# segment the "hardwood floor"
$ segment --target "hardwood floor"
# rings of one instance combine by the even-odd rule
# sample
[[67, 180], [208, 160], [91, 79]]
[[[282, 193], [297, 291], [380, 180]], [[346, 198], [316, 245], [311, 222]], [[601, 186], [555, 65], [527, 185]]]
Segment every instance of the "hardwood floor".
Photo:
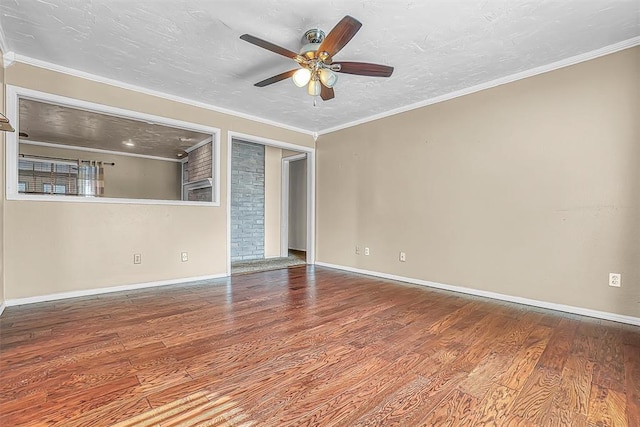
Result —
[[436, 290], [327, 269], [309, 266], [245, 275], [193, 285], [181, 285], [8, 308], [0, 319], [0, 426], [35, 425], [92, 426], [267, 425], [313, 425], [332, 426], [397, 425], [640, 426], [640, 328]]

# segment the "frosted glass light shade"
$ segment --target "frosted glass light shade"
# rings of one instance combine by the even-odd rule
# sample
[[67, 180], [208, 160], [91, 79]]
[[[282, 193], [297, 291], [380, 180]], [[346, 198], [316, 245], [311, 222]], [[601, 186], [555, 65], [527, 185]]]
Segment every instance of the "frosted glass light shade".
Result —
[[316, 80], [311, 80], [308, 85], [308, 94], [312, 96], [316, 96], [320, 95], [321, 91], [321, 86], [320, 81]]
[[301, 68], [295, 72], [292, 77], [293, 81], [296, 86], [301, 87], [305, 86], [310, 81], [311, 75], [311, 71], [305, 68]]
[[334, 72], [329, 69], [325, 68], [324, 68], [320, 70], [319, 75], [320, 80], [326, 87], [331, 88], [334, 86], [337, 81], [337, 76]]

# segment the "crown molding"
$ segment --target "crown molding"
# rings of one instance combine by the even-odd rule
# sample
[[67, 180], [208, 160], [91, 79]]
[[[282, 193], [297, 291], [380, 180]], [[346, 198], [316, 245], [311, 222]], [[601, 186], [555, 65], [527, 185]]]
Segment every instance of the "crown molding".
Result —
[[156, 97], [221, 113], [288, 130], [308, 135], [313, 137], [313, 132], [309, 130], [287, 125], [282, 123], [252, 115], [216, 106], [202, 102], [158, 91], [127, 83], [117, 80], [78, 70], [10, 52], [4, 55], [5, 61], [9, 60], [9, 64], [5, 64], [5, 68], [13, 62], [17, 62], [84, 79]]
[[[639, 36], [588, 52], [570, 57], [565, 59], [479, 84], [384, 112], [321, 130], [316, 131], [305, 129], [266, 119], [256, 116], [173, 95], [89, 73], [10, 52], [4, 53], [3, 57], [5, 69], [15, 62], [22, 63], [57, 72], [149, 95], [257, 122], [284, 129], [308, 135], [317, 140], [318, 136], [327, 134], [362, 124], [463, 96], [552, 71], [594, 59], [640, 45], [640, 36]], [[2, 47], [3, 35], [0, 31], [0, 50]]]
[[12, 52], [6, 52], [6, 54], [3, 50], [3, 56], [2, 54], [3, 60], [3, 68], [5, 69], [11, 66], [15, 61], [15, 53], [11, 51]]
[[317, 132], [320, 135], [331, 133], [351, 127], [398, 114], [442, 102], [491, 88], [549, 72], [594, 59], [640, 45], [640, 36], [639, 36], [595, 50], [574, 56], [542, 66], [537, 67], [507, 76], [449, 93], [394, 109], [381, 113], [322, 130]]

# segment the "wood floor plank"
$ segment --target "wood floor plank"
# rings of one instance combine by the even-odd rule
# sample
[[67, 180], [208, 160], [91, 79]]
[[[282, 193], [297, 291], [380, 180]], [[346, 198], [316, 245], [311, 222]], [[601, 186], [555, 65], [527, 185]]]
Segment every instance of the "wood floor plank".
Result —
[[533, 371], [548, 343], [552, 332], [549, 327], [540, 326], [536, 326], [530, 333], [508, 368], [496, 381], [506, 387], [516, 390], [521, 390], [523, 386]]
[[[270, 419], [277, 420], [278, 425], [296, 425], [300, 423], [304, 424], [309, 422], [309, 414], [322, 412], [322, 402], [328, 400], [327, 397], [336, 394], [336, 380], [322, 381], [322, 377], [318, 377], [318, 382], [311, 381], [310, 388], [305, 385], [297, 384], [293, 394], [288, 390], [283, 393], [276, 399], [273, 406], [266, 411], [261, 412]], [[373, 376], [385, 377], [389, 363], [383, 359], [376, 359], [364, 365], [357, 366], [343, 372], [345, 377], [341, 382], [340, 390], [349, 389]], [[395, 371], [407, 372], [408, 368], [414, 364], [418, 363], [419, 359], [415, 357], [404, 357], [395, 367]], [[368, 385], [375, 390], [381, 389], [381, 384]], [[330, 417], [336, 417], [336, 408], [334, 407]]]
[[425, 417], [420, 420], [421, 425], [461, 427], [466, 426], [471, 426], [475, 425], [475, 414], [479, 402], [477, 398], [462, 392], [460, 390], [454, 389], [451, 393], [444, 398], [442, 402]]
[[477, 425], [488, 426], [500, 426], [509, 413], [514, 402], [519, 392], [496, 383], [494, 383], [478, 406], [475, 421]]
[[504, 374], [512, 363], [516, 353], [516, 348], [504, 344], [494, 347], [492, 350], [461, 382], [458, 386], [458, 389], [478, 399], [482, 399], [497, 379]]
[[614, 427], [623, 426], [627, 426], [626, 401], [626, 396], [618, 391], [607, 389], [593, 383], [590, 394], [590, 398], [587, 419], [587, 424], [597, 426], [609, 426]]
[[[0, 415], [0, 425], [15, 426], [32, 423], [37, 425], [52, 424], [64, 424], [69, 420], [81, 414], [98, 410], [103, 406], [126, 395], [127, 390], [139, 384], [135, 377], [126, 377], [93, 388], [90, 394], [83, 390], [79, 392], [63, 396], [56, 399], [48, 399], [44, 402], [9, 413]], [[101, 418], [92, 417], [96, 423]]]
[[566, 406], [567, 410], [571, 412], [572, 415], [579, 414], [587, 415], [588, 405], [593, 373], [593, 362], [570, 355], [563, 370], [558, 396], [556, 396], [556, 405]]
[[396, 282], [312, 266], [306, 266], [228, 278], [7, 308], [0, 318], [0, 423], [9, 426], [178, 425], [259, 426], [450, 425], [514, 426], [589, 425], [640, 425], [640, 328]]
[[351, 386], [336, 393], [336, 396], [329, 398], [314, 409], [292, 420], [290, 425], [310, 426], [315, 425], [337, 426], [348, 425], [362, 414], [376, 407], [391, 393], [403, 386], [410, 373], [411, 366], [419, 362], [418, 358], [414, 357], [409, 359], [405, 358], [401, 361], [389, 364], [385, 361], [384, 375], [371, 375]]
[[621, 392], [625, 392], [625, 374], [624, 349], [619, 334], [613, 331], [607, 331], [600, 338], [601, 344], [598, 348], [594, 370], [594, 383], [606, 388], [615, 390]]
[[111, 425], [116, 424], [132, 417], [138, 414], [143, 413], [151, 409], [150, 405], [146, 398], [142, 398], [137, 400], [133, 399], [121, 399], [112, 401], [100, 407], [93, 411], [76, 415], [59, 423], [60, 427], [81, 427], [95, 424], [97, 419], [105, 425]]
[[631, 426], [640, 426], [640, 347], [636, 347], [631, 345], [624, 345], [625, 362], [626, 376], [625, 374], [626, 386], [628, 425]]
[[544, 368], [536, 368], [528, 378], [514, 402], [512, 409], [514, 414], [535, 424], [541, 424], [551, 407], [557, 390], [560, 384], [561, 376], [558, 372]]
[[556, 371], [561, 371], [567, 358], [575, 336], [577, 331], [578, 323], [568, 319], [562, 319], [553, 330], [553, 332], [545, 348], [538, 361], [537, 366], [541, 366]]
[[[421, 394], [428, 388], [431, 382], [428, 378], [419, 376], [409, 379], [404, 385], [393, 393], [389, 395], [376, 407], [372, 411], [368, 412], [359, 419], [349, 425], [356, 427], [371, 425], [400, 425], [402, 420], [406, 416], [411, 416], [413, 411], [417, 409], [422, 404], [427, 403], [428, 397]], [[440, 400], [447, 394], [443, 391], [443, 396], [439, 396]]]
[[7, 418], [11, 414], [17, 412], [21, 412], [25, 410], [25, 408], [35, 407], [46, 404], [47, 393], [48, 394], [46, 390], [38, 391], [17, 399], [5, 400], [0, 401], [0, 420]]

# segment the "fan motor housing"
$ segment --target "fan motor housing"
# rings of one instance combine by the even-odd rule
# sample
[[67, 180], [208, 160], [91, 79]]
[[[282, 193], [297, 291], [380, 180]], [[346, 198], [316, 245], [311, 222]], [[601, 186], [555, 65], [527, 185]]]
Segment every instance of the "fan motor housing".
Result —
[[300, 49], [299, 54], [308, 57], [309, 59], [313, 58], [315, 53], [318, 49], [325, 37], [325, 33], [319, 29], [311, 29], [306, 31], [304, 35], [301, 40], [302, 44], [302, 48]]
[[303, 37], [302, 38], [302, 44], [313, 43], [319, 44], [323, 41], [325, 37], [325, 33], [322, 30], [318, 29], [311, 29], [307, 31], [306, 31]]

